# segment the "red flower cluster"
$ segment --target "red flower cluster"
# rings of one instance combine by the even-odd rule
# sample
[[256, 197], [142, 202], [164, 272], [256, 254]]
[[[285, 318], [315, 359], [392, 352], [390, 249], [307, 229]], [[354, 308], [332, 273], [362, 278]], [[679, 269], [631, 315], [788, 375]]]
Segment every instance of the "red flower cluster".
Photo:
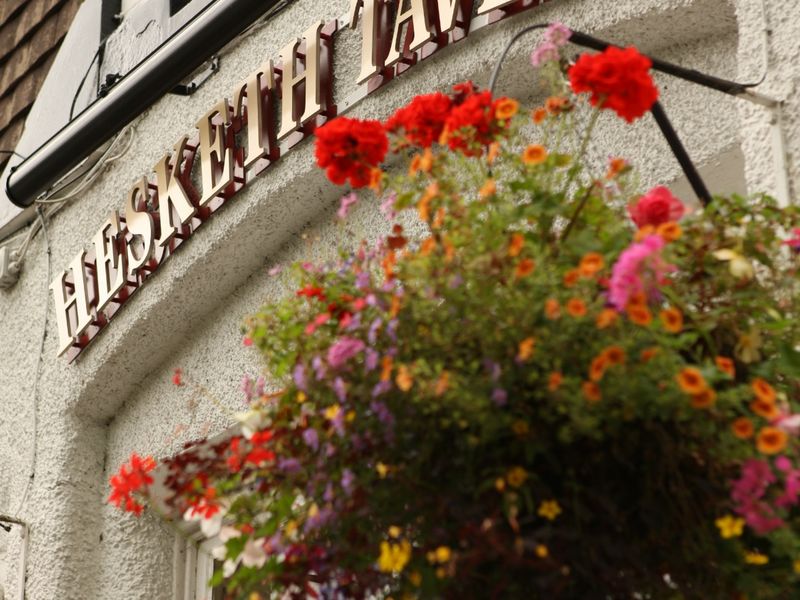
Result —
[[268, 430], [260, 431], [254, 433], [249, 441], [250, 448], [242, 448], [242, 442], [249, 443], [241, 436], [233, 437], [230, 441], [229, 447], [230, 455], [226, 458], [226, 463], [233, 473], [240, 471], [243, 465], [251, 465], [256, 467], [263, 466], [264, 462], [274, 461], [276, 456], [274, 452], [264, 446], [271, 440], [273, 436], [272, 432]]
[[682, 202], [671, 193], [669, 189], [663, 186], [657, 186], [628, 207], [629, 213], [635, 224], [640, 228], [646, 225], [650, 225], [656, 227], [664, 223], [677, 221], [683, 216], [685, 208]]
[[343, 117], [339, 117], [327, 123], [317, 130], [316, 153], [317, 162], [320, 167], [327, 170], [327, 176], [334, 184], [341, 185], [348, 179], [354, 188], [366, 187], [370, 182], [372, 170], [382, 162], [388, 149], [388, 140], [382, 124], [377, 121], [365, 121]]
[[153, 483], [153, 479], [148, 473], [154, 469], [156, 464], [152, 457], [141, 458], [134, 452], [130, 458], [129, 463], [121, 466], [119, 472], [111, 477], [109, 481], [112, 488], [108, 501], [118, 507], [122, 507], [126, 511], [140, 515], [144, 507], [134, 499], [133, 494], [143, 490], [149, 485]]
[[459, 151], [468, 156], [477, 156], [483, 153], [484, 149], [494, 142], [497, 135], [501, 130], [508, 126], [509, 120], [498, 118], [496, 111], [499, 103], [504, 102], [505, 98], [493, 100], [490, 91], [476, 92], [471, 82], [459, 85], [454, 88], [456, 92], [454, 107], [445, 123], [444, 136], [448, 145], [452, 150]]
[[572, 88], [576, 93], [591, 92], [591, 105], [613, 110], [629, 123], [638, 118], [650, 109], [658, 98], [658, 91], [649, 73], [652, 64], [649, 58], [642, 55], [633, 47], [622, 49], [613, 46], [598, 54], [583, 54], [569, 70], [568, 74]]
[[445, 123], [449, 116], [452, 104], [451, 99], [446, 95], [438, 92], [431, 94], [416, 96], [408, 105], [397, 110], [386, 123], [386, 130], [395, 133], [403, 132], [409, 143], [425, 148], [432, 146], [441, 136]]

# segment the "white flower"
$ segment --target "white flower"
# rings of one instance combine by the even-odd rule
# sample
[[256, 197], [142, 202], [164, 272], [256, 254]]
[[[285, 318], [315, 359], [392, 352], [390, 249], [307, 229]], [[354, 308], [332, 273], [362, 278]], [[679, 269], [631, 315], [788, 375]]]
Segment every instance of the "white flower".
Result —
[[721, 249], [713, 253], [714, 257], [722, 261], [729, 261], [729, 270], [734, 277], [748, 280], [754, 278], [754, 270], [752, 264], [745, 257], [731, 249]]
[[243, 436], [249, 440], [255, 432], [261, 429], [265, 423], [264, 415], [260, 411], [254, 410], [249, 410], [249, 411], [235, 414], [235, 418], [240, 423]]
[[241, 562], [246, 567], [252, 567], [261, 568], [265, 563], [267, 559], [267, 555], [263, 548], [266, 538], [250, 538], [246, 543], [241, 556]]

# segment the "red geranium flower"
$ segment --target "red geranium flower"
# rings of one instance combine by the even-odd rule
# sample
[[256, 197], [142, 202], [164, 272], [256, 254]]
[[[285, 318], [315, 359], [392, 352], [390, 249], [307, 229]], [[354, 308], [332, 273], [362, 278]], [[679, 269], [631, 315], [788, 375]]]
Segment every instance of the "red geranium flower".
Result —
[[154, 469], [156, 464], [152, 457], [141, 458], [134, 452], [130, 458], [129, 463], [121, 466], [119, 472], [109, 479], [112, 490], [107, 501], [128, 512], [132, 512], [137, 515], [141, 514], [144, 507], [134, 499], [133, 494], [141, 491], [154, 482], [153, 478], [147, 474]]
[[382, 162], [388, 149], [388, 140], [382, 124], [377, 121], [368, 121], [339, 117], [327, 123], [317, 130], [316, 153], [317, 162], [320, 167], [327, 170], [327, 176], [334, 184], [341, 185], [348, 179], [354, 188], [366, 187], [370, 182], [371, 171]]
[[408, 105], [397, 110], [386, 123], [386, 129], [391, 132], [403, 132], [407, 141], [426, 149], [439, 140], [446, 121], [449, 115], [452, 104], [451, 100], [446, 94], [438, 93], [416, 96]]
[[652, 64], [650, 60], [641, 54], [633, 47], [623, 49], [611, 46], [599, 54], [583, 54], [569, 70], [568, 74], [572, 88], [576, 93], [591, 92], [591, 105], [613, 110], [626, 121], [631, 122], [649, 110], [658, 98], [658, 91], [649, 73]]
[[635, 224], [640, 228], [646, 225], [656, 227], [665, 223], [678, 221], [684, 214], [685, 208], [682, 202], [671, 193], [669, 189], [663, 186], [657, 186], [641, 197], [633, 204], [628, 207], [629, 213]]

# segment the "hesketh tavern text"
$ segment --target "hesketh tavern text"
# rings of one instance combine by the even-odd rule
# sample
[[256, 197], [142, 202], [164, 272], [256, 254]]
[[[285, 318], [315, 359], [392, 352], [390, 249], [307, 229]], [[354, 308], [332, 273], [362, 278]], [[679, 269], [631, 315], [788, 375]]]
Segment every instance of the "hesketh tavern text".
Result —
[[[346, 18], [311, 24], [302, 35], [286, 44], [278, 56], [263, 63], [197, 121], [195, 134], [181, 137], [170, 152], [157, 161], [150, 174], [137, 180], [127, 192], [123, 211], [108, 214], [93, 239], [89, 250], [82, 249], [51, 283], [59, 338], [58, 352], [73, 360], [98, 334], [125, 303], [175, 250], [252, 178], [258, 176], [322, 124], [445, 46], [464, 40], [470, 33], [540, 4], [542, 0], [353, 0]], [[332, 97], [332, 70], [334, 66], [334, 38], [341, 28], [361, 29], [361, 60], [356, 91], [337, 108]], [[192, 183], [192, 173], [199, 156], [199, 188]]]

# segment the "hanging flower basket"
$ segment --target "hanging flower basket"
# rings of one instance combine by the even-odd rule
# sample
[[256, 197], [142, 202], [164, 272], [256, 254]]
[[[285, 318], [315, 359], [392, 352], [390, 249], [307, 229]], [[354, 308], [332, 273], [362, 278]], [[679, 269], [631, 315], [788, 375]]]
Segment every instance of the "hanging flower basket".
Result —
[[[795, 208], [780, 208], [767, 196], [720, 198], [693, 212], [663, 186], [641, 194], [632, 164], [614, 157], [600, 173], [584, 156], [598, 114], [610, 109], [629, 122], [641, 117], [657, 98], [647, 59], [632, 48], [582, 56], [570, 69], [559, 53], [568, 33], [555, 26], [532, 58], [554, 86], [552, 97], [531, 111], [465, 83], [446, 94], [419, 95], [384, 123], [338, 118], [319, 130], [315, 156], [333, 181], [365, 190], [344, 196], [338, 216], [343, 219], [356, 201], [376, 203], [394, 225], [390, 235], [328, 265], [297, 265], [297, 293], [245, 319], [244, 333], [281, 389], [268, 395], [259, 383], [246, 386], [251, 405], [241, 435], [164, 460], [172, 507], [220, 532], [222, 569], [214, 577], [234, 598], [305, 597], [336, 598], [788, 598], [800, 593], [799, 497], [800, 365], [798, 307], [799, 214]], [[135, 457], [112, 480], [112, 503], [140, 513], [155, 463]], [[412, 237], [396, 219], [409, 212], [425, 225], [425, 235]], [[389, 150], [407, 160], [398, 171], [380, 168]]]

